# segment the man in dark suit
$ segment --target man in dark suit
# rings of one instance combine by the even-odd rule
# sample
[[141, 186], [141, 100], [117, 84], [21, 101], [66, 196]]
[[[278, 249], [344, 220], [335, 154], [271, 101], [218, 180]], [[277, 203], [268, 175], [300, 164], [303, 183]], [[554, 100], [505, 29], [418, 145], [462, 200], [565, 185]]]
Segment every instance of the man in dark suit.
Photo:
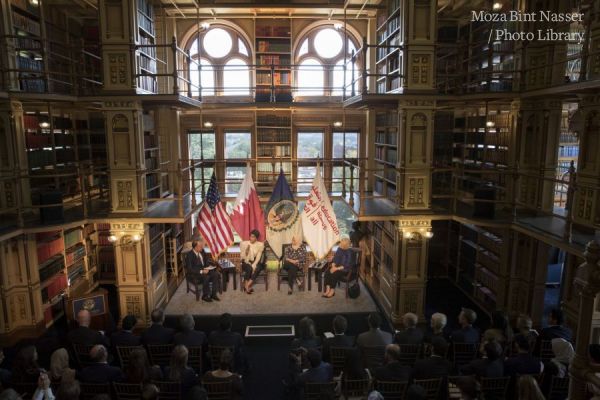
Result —
[[457, 343], [479, 343], [480, 339], [480, 334], [479, 330], [473, 327], [473, 323], [477, 320], [477, 315], [473, 309], [463, 308], [458, 318], [459, 323], [461, 328], [452, 332], [451, 337], [452, 342]]
[[418, 360], [415, 363], [413, 370], [413, 379], [431, 379], [449, 376], [453, 371], [452, 363], [444, 357], [448, 348], [448, 343], [441, 337], [434, 337], [432, 340], [432, 354], [429, 358]]
[[333, 320], [333, 329], [334, 337], [326, 338], [323, 343], [323, 359], [329, 362], [330, 358], [330, 347], [353, 347], [355, 340], [354, 336], [349, 336], [345, 334], [347, 327], [347, 319], [341, 315], [336, 315]]
[[68, 333], [68, 339], [71, 343], [83, 345], [90, 345], [100, 344], [108, 346], [108, 339], [101, 333], [90, 328], [91, 319], [91, 315], [88, 310], [82, 309], [77, 314], [78, 327]]
[[321, 354], [318, 350], [312, 348], [307, 351], [307, 359], [309, 360], [310, 368], [303, 372], [299, 372], [302, 370], [301, 359], [302, 357], [292, 354], [296, 361], [295, 365], [296, 369], [296, 373], [295, 386], [299, 388], [308, 383], [325, 383], [333, 381], [333, 368], [329, 363], [323, 362]]
[[412, 372], [410, 367], [400, 364], [401, 352], [399, 345], [395, 344], [391, 344], [386, 347], [384, 359], [384, 365], [375, 369], [373, 375], [376, 380], [383, 381], [394, 381], [409, 382]]
[[241, 372], [245, 370], [247, 364], [243, 350], [244, 342], [241, 334], [237, 332], [232, 332], [232, 316], [228, 312], [221, 315], [219, 322], [219, 329], [213, 331], [209, 334], [208, 341], [208, 346], [233, 347], [234, 349], [234, 369], [239, 372]]
[[495, 341], [489, 341], [484, 346], [485, 357], [471, 361], [470, 363], [461, 367], [460, 372], [464, 375], [474, 375], [478, 377], [489, 378], [498, 378], [504, 376], [504, 365], [502, 357], [503, 353], [502, 345]]
[[188, 273], [198, 274], [202, 279], [202, 299], [207, 302], [216, 301], [220, 300], [217, 294], [219, 287], [219, 274], [216, 268], [216, 264], [213, 260], [211, 254], [204, 250], [205, 244], [205, 240], [201, 237], [197, 240], [192, 242], [192, 250], [187, 253], [186, 258], [186, 269]]
[[417, 329], [418, 317], [415, 313], [406, 313], [403, 317], [403, 323], [405, 330], [397, 332], [395, 338], [395, 343], [402, 345], [406, 344], [409, 345], [418, 345], [422, 344], [424, 339], [424, 335], [423, 331], [418, 328]]
[[108, 360], [108, 354], [106, 348], [102, 345], [95, 345], [90, 352], [90, 358], [93, 362], [93, 364], [85, 368], [79, 372], [77, 378], [84, 383], [96, 383], [100, 384], [104, 383], [117, 382], [123, 380], [123, 375], [120, 368], [108, 365], [107, 358]]
[[530, 354], [530, 342], [526, 336], [522, 334], [517, 334], [513, 341], [516, 353], [517, 354], [507, 359], [504, 364], [504, 371], [506, 376], [524, 375], [539, 374], [542, 370], [542, 362], [537, 358]]
[[164, 312], [160, 309], [154, 309], [151, 314], [152, 325], [143, 332], [141, 336], [141, 340], [142, 344], [147, 345], [160, 345], [169, 344], [173, 342], [174, 330], [170, 328], [166, 328], [163, 326], [164, 320]]
[[541, 331], [539, 339], [543, 341], [549, 341], [556, 338], [560, 338], [570, 342], [572, 341], [572, 332], [570, 328], [564, 326], [564, 318], [562, 310], [556, 308], [551, 310], [548, 319], [548, 326]]
[[369, 331], [360, 334], [357, 338], [356, 343], [359, 348], [375, 347], [380, 346], [386, 346], [392, 343], [392, 337], [391, 333], [383, 331], [380, 328], [382, 322], [381, 318], [378, 313], [370, 313], [368, 319]]
[[181, 331], [175, 334], [174, 339], [174, 345], [185, 345], [187, 348], [192, 347], [200, 347], [205, 345], [206, 341], [206, 335], [201, 331], [195, 330], [195, 321], [192, 315], [186, 313], [181, 316], [179, 322], [180, 327]]
[[132, 331], [136, 324], [137, 320], [135, 316], [130, 314], [124, 317], [122, 321], [121, 330], [112, 334], [111, 339], [111, 346], [115, 352], [117, 347], [133, 346], [139, 346], [141, 343], [140, 336], [134, 335]]

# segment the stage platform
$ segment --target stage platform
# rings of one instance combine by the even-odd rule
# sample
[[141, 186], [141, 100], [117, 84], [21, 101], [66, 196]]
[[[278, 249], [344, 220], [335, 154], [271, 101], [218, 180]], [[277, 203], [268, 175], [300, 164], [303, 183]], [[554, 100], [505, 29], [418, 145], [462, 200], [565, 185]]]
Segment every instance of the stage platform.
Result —
[[269, 289], [265, 292], [265, 285], [261, 283], [254, 286], [254, 293], [249, 295], [241, 291], [239, 283], [235, 291], [231, 279], [226, 290], [220, 295], [221, 301], [208, 303], [201, 300], [197, 301], [193, 293], [186, 293], [186, 283], [183, 281], [165, 308], [165, 314], [170, 317], [187, 313], [200, 317], [217, 316], [227, 312], [235, 316], [298, 316], [320, 314], [363, 314], [378, 311], [375, 303], [365, 286], [361, 283], [361, 295], [356, 299], [345, 298], [345, 291], [341, 285], [337, 290], [334, 297], [330, 299], [322, 298], [314, 281], [312, 285], [312, 290], [300, 291], [295, 286], [293, 295], [287, 295], [288, 287], [286, 281], [282, 282], [281, 291], [277, 291], [277, 277], [273, 270], [269, 275]]

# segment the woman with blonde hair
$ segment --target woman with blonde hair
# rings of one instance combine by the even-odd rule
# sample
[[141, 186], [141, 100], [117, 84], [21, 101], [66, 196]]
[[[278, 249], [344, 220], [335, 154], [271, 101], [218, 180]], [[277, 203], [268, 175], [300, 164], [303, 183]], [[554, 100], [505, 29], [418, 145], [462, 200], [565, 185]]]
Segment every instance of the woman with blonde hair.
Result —
[[518, 400], [546, 400], [540, 389], [537, 382], [533, 376], [529, 375], [524, 375], [519, 378], [518, 383]]
[[169, 366], [165, 368], [165, 376], [167, 380], [180, 382], [181, 386], [181, 391], [183, 395], [186, 395], [190, 389], [199, 383], [198, 376], [192, 368], [188, 366], [188, 349], [183, 345], [176, 345], [172, 352]]
[[[288, 284], [289, 286], [288, 295], [293, 294], [293, 286], [297, 278], [298, 271], [303, 271], [306, 258], [306, 248], [301, 239], [298, 235], [294, 235], [290, 245], [286, 247], [284, 252], [282, 269], [286, 270], [288, 274]], [[299, 280], [296, 284], [300, 287], [301, 283]]]
[[52, 353], [50, 361], [50, 372], [49, 376], [52, 382], [56, 384], [62, 381], [66, 380], [73, 379], [75, 375], [75, 371], [69, 368], [69, 354], [65, 348], [60, 348]]

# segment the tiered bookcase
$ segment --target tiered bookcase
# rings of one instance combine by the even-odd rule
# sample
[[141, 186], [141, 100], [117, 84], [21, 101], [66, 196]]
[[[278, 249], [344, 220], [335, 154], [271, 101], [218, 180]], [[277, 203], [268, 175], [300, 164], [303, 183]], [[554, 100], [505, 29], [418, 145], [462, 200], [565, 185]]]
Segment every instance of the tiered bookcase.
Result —
[[371, 271], [370, 276], [367, 281], [372, 289], [373, 293], [378, 293], [380, 303], [391, 313], [393, 294], [392, 292], [394, 279], [393, 279], [395, 259], [395, 253], [397, 250], [397, 245], [395, 244], [394, 225], [393, 221], [377, 221], [370, 223], [371, 239], [372, 239], [371, 248], [372, 248]]
[[[144, 133], [143, 137], [145, 164], [145, 190], [146, 198], [151, 199], [156, 199], [160, 198], [162, 193], [161, 188], [161, 183], [162, 179], [161, 175], [159, 138], [155, 130], [154, 111], [149, 111], [143, 113], [143, 129]], [[148, 206], [152, 205], [148, 202]]]
[[387, 0], [387, 12], [383, 12], [378, 15], [377, 42], [380, 47], [377, 48], [377, 58], [376, 62], [377, 78], [377, 93], [393, 93], [398, 91], [402, 88], [403, 64], [403, 54], [402, 49], [387, 47], [403, 45], [403, 27], [401, 23], [403, 16], [403, 6], [404, 0]]
[[256, 116], [256, 151], [257, 159], [256, 174], [257, 178], [255, 183], [258, 191], [268, 192], [272, 188], [282, 166], [288, 180], [291, 180], [292, 174], [291, 151], [293, 147], [292, 122], [290, 111], [257, 111]]
[[490, 313], [495, 310], [505, 306], [510, 275], [508, 268], [508, 247], [507, 242], [508, 232], [502, 229], [450, 222], [448, 254], [448, 270], [449, 278], [467, 295], [483, 309]]
[[19, 84], [18, 89], [27, 92], [42, 92], [46, 91], [44, 76], [47, 67], [44, 62], [43, 35], [41, 17], [41, 11], [38, 2], [33, 2], [25, 0], [11, 0], [11, 15], [13, 31], [13, 35], [20, 37], [15, 40], [15, 46], [16, 66], [19, 71], [17, 76]]
[[374, 156], [376, 172], [375, 172], [374, 191], [391, 199], [396, 201], [397, 193], [397, 175], [395, 170], [398, 154], [398, 146], [397, 142], [399, 129], [397, 111], [391, 110], [392, 111], [378, 112], [376, 116], [375, 152]]
[[[154, 19], [154, 13], [152, 4], [150, 0], [136, 0], [137, 8], [138, 35], [137, 45], [156, 45]], [[156, 47], [140, 47], [136, 53], [136, 62], [139, 74], [156, 74], [157, 70], [156, 53]], [[157, 82], [155, 76], [139, 76], [137, 79], [137, 86], [144, 91], [154, 93], [157, 91]]]
[[[256, 101], [263, 102], [277, 101], [288, 102], [292, 101], [292, 72], [290, 67], [291, 61], [291, 28], [289, 19], [280, 19], [272, 20], [260, 19], [256, 21], [255, 35], [256, 45], [256, 62], [258, 66], [256, 72]], [[271, 96], [272, 88], [274, 96]]]
[[184, 224], [171, 224], [165, 233], [165, 254], [167, 271], [167, 275], [169, 286], [169, 296], [171, 296], [176, 290], [179, 284], [184, 277], [183, 268], [183, 264], [179, 258], [185, 242], [184, 228]]
[[97, 245], [96, 249], [98, 270], [97, 273], [97, 279], [100, 283], [109, 284], [114, 284], [116, 276], [115, 273], [115, 256], [114, 245], [109, 241], [110, 231], [110, 224], [99, 224], [96, 225]]

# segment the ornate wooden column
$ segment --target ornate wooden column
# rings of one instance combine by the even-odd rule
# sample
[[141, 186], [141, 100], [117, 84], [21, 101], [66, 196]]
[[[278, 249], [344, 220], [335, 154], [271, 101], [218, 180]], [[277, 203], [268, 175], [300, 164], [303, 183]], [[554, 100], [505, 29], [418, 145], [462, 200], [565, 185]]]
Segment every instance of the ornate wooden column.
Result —
[[577, 333], [575, 338], [576, 346], [576, 354], [569, 370], [570, 374], [569, 400], [582, 400], [586, 399], [586, 375], [591, 372], [588, 351], [592, 329], [599, 329], [600, 327], [593, 327], [592, 318], [595, 312], [597, 303], [597, 296], [600, 291], [600, 266], [598, 262], [600, 259], [600, 245], [593, 241], [588, 243], [584, 254], [585, 262], [578, 267], [574, 283], [574, 285], [578, 293], [579, 300], [577, 328]]

